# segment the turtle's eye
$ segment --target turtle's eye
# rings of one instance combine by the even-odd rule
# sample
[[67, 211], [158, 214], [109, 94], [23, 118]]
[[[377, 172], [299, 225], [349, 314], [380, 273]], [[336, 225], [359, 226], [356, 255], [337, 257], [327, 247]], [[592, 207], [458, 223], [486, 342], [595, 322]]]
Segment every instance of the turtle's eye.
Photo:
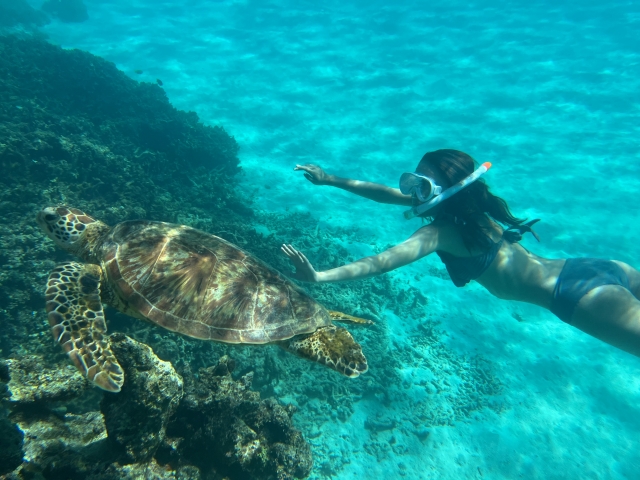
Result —
[[51, 222], [55, 221], [58, 217], [57, 215], [51, 214], [46, 214], [44, 218], [46, 222]]

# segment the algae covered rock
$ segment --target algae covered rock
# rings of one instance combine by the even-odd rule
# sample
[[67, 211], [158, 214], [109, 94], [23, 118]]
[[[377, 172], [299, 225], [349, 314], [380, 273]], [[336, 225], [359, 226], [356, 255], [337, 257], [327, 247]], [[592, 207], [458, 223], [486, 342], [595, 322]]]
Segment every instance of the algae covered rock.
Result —
[[110, 441], [123, 449], [128, 462], [138, 462], [150, 459], [164, 440], [166, 427], [169, 419], [174, 413], [183, 395], [183, 380], [170, 363], [160, 360], [149, 347], [121, 334], [115, 334], [110, 337], [111, 348], [125, 372], [125, 382], [119, 394], [105, 394], [100, 407], [104, 417]]
[[288, 479], [305, 477], [311, 472], [312, 462], [310, 448], [298, 430], [294, 428], [291, 419], [295, 408], [283, 406], [273, 399], [261, 400], [258, 392], [250, 390], [253, 374], [244, 375], [240, 380], [233, 380], [228, 369], [233, 363], [223, 356], [219, 365], [198, 370], [198, 378], [185, 375], [185, 395], [174, 418], [167, 429], [167, 434], [180, 448], [170, 453], [182, 460], [197, 466], [204, 472], [213, 470], [232, 479], [261, 478]]
[[143, 463], [124, 465], [114, 463], [108, 466], [102, 474], [91, 476], [88, 480], [199, 480], [202, 478], [198, 469], [188, 465], [179, 467], [174, 470], [159, 464], [153, 459], [151, 461]]
[[[0, 419], [0, 474], [12, 478], [82, 478], [94, 480], [129, 479], [192, 479], [225, 477], [231, 480], [303, 478], [309, 474], [312, 466], [310, 447], [290, 421], [295, 408], [282, 406], [274, 399], [261, 400], [258, 393], [250, 390], [253, 373], [236, 380], [231, 377], [235, 362], [224, 356], [217, 365], [199, 370], [197, 377], [185, 370], [185, 382], [169, 362], [158, 359], [151, 348], [122, 334], [115, 334], [110, 337], [112, 349], [125, 372], [125, 383], [118, 394], [104, 393], [96, 389], [86, 389], [86, 382], [72, 369], [67, 372], [66, 368], [33, 356], [5, 361], [0, 370], [4, 400], [10, 415]], [[95, 410], [95, 395], [102, 395], [99, 411]]]
[[0, 474], [7, 474], [17, 468], [22, 471], [21, 465], [25, 462], [31, 471], [44, 471], [50, 464], [57, 462], [59, 451], [65, 451], [67, 460], [85, 457], [107, 438], [102, 416], [97, 411], [78, 414], [68, 413], [65, 403], [78, 399], [86, 391], [88, 384], [73, 368], [68, 370], [67, 365], [60, 365], [36, 355], [27, 355], [17, 359], [8, 359], [0, 364], [0, 381], [2, 381], [4, 406], [8, 407], [8, 417], [0, 419]]
[[28, 471], [32, 474], [36, 472], [49, 472], [68, 473], [72, 471], [83, 477], [87, 475], [96, 467], [97, 463], [103, 462], [108, 456], [106, 441], [107, 435], [102, 415], [98, 412], [89, 412], [82, 414], [60, 414], [44, 410], [34, 411], [28, 410], [19, 410], [11, 415], [11, 419], [15, 421], [26, 438], [24, 445], [24, 463], [19, 470], [23, 472]]
[[6, 385], [9, 403], [26, 404], [44, 402], [48, 403], [69, 400], [78, 396], [88, 387], [88, 383], [72, 365], [58, 365], [36, 355], [27, 355], [18, 359], [8, 359], [0, 364], [0, 378]]
[[7, 474], [19, 466], [22, 462], [24, 453], [22, 449], [24, 433], [14, 423], [5, 418], [0, 416], [0, 475]]

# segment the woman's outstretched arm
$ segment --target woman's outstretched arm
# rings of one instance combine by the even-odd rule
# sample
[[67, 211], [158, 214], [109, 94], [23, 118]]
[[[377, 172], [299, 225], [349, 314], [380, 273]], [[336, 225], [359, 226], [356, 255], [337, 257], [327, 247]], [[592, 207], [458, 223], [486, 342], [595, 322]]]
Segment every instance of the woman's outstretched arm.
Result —
[[295, 170], [304, 171], [305, 178], [315, 185], [327, 185], [339, 188], [380, 203], [393, 204], [407, 206], [412, 206], [412, 196], [402, 194], [399, 189], [392, 188], [381, 184], [370, 182], [350, 179], [328, 174], [319, 166], [312, 164], [296, 165]]
[[389, 249], [377, 255], [363, 258], [352, 263], [326, 271], [317, 272], [303, 253], [298, 251], [290, 245], [283, 245], [282, 250], [289, 258], [296, 270], [289, 276], [301, 281], [317, 283], [324, 282], [336, 282], [362, 279], [385, 273], [413, 262], [433, 252], [438, 249], [438, 228], [428, 225], [420, 229], [404, 242]]

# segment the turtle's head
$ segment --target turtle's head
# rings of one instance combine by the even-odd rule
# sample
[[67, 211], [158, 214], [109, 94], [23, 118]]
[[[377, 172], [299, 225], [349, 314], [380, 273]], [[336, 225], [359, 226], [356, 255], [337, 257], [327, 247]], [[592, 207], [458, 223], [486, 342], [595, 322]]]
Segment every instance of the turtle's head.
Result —
[[59, 206], [55, 207], [47, 207], [38, 213], [37, 218], [37, 222], [47, 235], [60, 247], [66, 250], [84, 257], [91, 255], [97, 239], [110, 228], [103, 223], [96, 220], [78, 209], [65, 206]]

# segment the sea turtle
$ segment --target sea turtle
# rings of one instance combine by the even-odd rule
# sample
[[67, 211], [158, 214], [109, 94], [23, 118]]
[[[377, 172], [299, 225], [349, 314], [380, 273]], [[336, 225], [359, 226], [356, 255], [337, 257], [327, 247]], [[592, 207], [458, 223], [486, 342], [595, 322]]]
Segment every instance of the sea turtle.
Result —
[[230, 343], [255, 344], [275, 343], [303, 357], [323, 364], [349, 377], [357, 377], [369, 368], [360, 346], [346, 329], [332, 325], [332, 319], [371, 323], [365, 320], [327, 310], [300, 288], [263, 262], [224, 239], [186, 226], [145, 220], [126, 221], [111, 227], [77, 209], [65, 206], [43, 208], [36, 220], [49, 237], [60, 247], [79, 256], [85, 263], [69, 262], [58, 265], [49, 275], [46, 292], [46, 308], [53, 335], [82, 374], [96, 385], [107, 391], [119, 392], [124, 380], [124, 373], [110, 349], [103, 310], [103, 302], [132, 317], [143, 319], [170, 330], [195, 338]]

